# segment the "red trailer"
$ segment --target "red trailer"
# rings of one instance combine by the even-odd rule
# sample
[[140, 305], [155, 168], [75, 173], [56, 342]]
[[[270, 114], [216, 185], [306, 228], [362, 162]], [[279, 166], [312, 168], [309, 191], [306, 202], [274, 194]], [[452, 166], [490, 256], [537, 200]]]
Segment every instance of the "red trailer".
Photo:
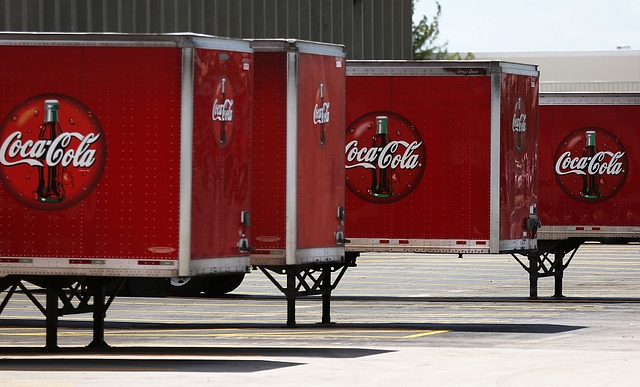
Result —
[[538, 72], [536, 66], [494, 61], [437, 61], [415, 62], [387, 61], [349, 61], [347, 68], [347, 128], [345, 149], [347, 190], [347, 250], [349, 255], [367, 251], [386, 252], [486, 253], [524, 252], [536, 249], [537, 209]]
[[[539, 252], [531, 255], [528, 270], [530, 274], [530, 296], [537, 297], [537, 277], [555, 276], [555, 296], [561, 297], [563, 272], [579, 246], [586, 241], [599, 241], [605, 243], [626, 243], [630, 241], [640, 241], [640, 197], [638, 189], [640, 150], [636, 149], [640, 143], [640, 93], [540, 93], [539, 182], [540, 186], [539, 215], [543, 225], [538, 231]], [[567, 262], [562, 261], [566, 253], [572, 253]]]
[[[69, 297], [82, 297], [84, 306], [93, 295], [95, 309], [105, 309], [103, 285], [108, 277], [168, 278], [220, 274], [242, 275], [249, 270], [251, 151], [253, 53], [249, 42], [195, 35], [4, 34], [0, 36], [0, 122], [0, 211], [0, 290], [9, 289], [9, 298], [23, 279], [47, 288], [47, 347], [55, 347], [57, 315], [79, 311], [68, 309], [69, 300], [63, 299], [66, 308], [57, 310], [58, 299], [68, 295], [59, 289], [82, 283]], [[95, 312], [94, 345], [102, 345], [104, 313]]]
[[[295, 325], [294, 306], [296, 295], [324, 294], [323, 322], [330, 322], [329, 301], [331, 289], [335, 287], [346, 269], [344, 248], [345, 178], [343, 149], [345, 134], [345, 54], [343, 46], [302, 41], [277, 39], [252, 41], [255, 58], [254, 98], [253, 169], [251, 264], [260, 268], [287, 296], [289, 304], [288, 325]], [[286, 274], [288, 283], [281, 287], [271, 273]], [[331, 272], [341, 268], [340, 275], [331, 284]]]

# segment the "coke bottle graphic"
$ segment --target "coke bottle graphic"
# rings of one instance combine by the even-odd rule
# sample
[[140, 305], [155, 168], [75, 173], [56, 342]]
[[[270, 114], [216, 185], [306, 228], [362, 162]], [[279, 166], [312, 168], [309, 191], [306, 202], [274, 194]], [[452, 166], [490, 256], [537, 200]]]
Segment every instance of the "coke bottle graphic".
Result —
[[[225, 127], [226, 123], [224, 119], [220, 119], [220, 144], [225, 144], [226, 142], [226, 131]], [[221, 90], [222, 90], [221, 94], [222, 94], [221, 98], [223, 106], [225, 106], [226, 100], [226, 79], [223, 78], [221, 81]]]
[[[323, 117], [320, 126], [321, 126], [320, 135], [320, 144], [323, 145], [325, 144], [325, 124], [324, 126], [325, 121]], [[324, 110], [324, 86], [321, 82], [320, 87], [320, 97], [321, 101], [320, 105]]]
[[516, 114], [514, 114], [512, 126], [513, 126], [513, 130], [517, 131], [517, 142], [516, 147], [519, 152], [523, 149], [522, 142], [522, 110], [521, 106], [522, 102], [522, 98], [518, 96], [518, 100], [516, 106]]
[[[595, 199], [600, 197], [601, 193], [598, 185], [597, 178], [598, 177], [597, 173], [590, 174], [587, 166], [584, 170], [582, 195], [584, 198]], [[596, 141], [596, 131], [586, 131], [586, 145], [583, 151], [583, 156], [590, 159], [597, 154]]]
[[393, 195], [393, 188], [391, 179], [392, 175], [392, 170], [390, 164], [383, 168], [381, 166], [379, 161], [381, 157], [382, 151], [390, 142], [387, 129], [388, 119], [386, 116], [376, 116], [376, 134], [371, 148], [376, 148], [376, 168], [372, 170], [372, 176], [371, 195], [377, 197], [385, 198]]
[[[60, 162], [53, 166], [47, 164], [46, 155], [48, 151], [38, 160], [43, 164], [38, 169], [38, 186], [35, 195], [36, 201], [50, 203], [60, 202], [65, 199], [65, 194], [63, 184], [63, 168]], [[39, 134], [39, 140], [45, 140], [48, 147], [54, 143], [56, 138], [62, 134], [61, 127], [58, 118], [58, 113], [59, 105], [58, 100], [46, 100], [44, 105], [45, 109], [45, 118]]]

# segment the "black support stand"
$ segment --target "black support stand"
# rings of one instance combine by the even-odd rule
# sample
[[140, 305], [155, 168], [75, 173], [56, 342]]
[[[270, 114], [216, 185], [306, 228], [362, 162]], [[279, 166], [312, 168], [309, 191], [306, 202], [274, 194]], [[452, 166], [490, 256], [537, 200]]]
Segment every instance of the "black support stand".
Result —
[[[528, 265], [520, 259], [517, 255], [511, 254], [529, 274], [529, 297], [533, 299], [538, 298], [538, 278], [553, 276], [554, 278], [555, 291], [553, 297], [560, 298], [564, 297], [563, 292], [563, 278], [564, 272], [570, 263], [581, 244], [585, 241], [582, 239], [572, 238], [565, 240], [555, 240], [551, 241], [541, 240], [538, 241], [538, 251], [527, 253]], [[570, 253], [569, 259], [567, 259], [565, 263], [564, 259], [567, 253]]]
[[[331, 292], [335, 289], [345, 273], [349, 265], [345, 263], [329, 263], [325, 264], [303, 265], [271, 266], [260, 266], [258, 267], [277, 288], [286, 296], [287, 304], [287, 327], [296, 327], [296, 302], [297, 298], [307, 296], [318, 295], [322, 295], [322, 324], [331, 324], [331, 318], [330, 312]], [[286, 275], [286, 286], [282, 286], [279, 281], [275, 277], [276, 274]], [[331, 272], [338, 272], [337, 278], [332, 282]]]
[[[107, 347], [104, 337], [106, 311], [116, 296], [112, 294], [107, 302], [105, 288], [108, 283], [114, 280], [100, 277], [87, 277], [71, 278], [55, 276], [36, 277], [14, 278], [6, 289], [9, 289], [3, 301], [0, 305], [1, 314], [18, 287], [32, 301], [45, 316], [46, 320], [46, 339], [45, 350], [51, 352], [58, 350], [58, 329], [59, 317], [66, 315], [93, 312], [93, 340], [88, 346], [93, 347]], [[30, 282], [46, 289], [45, 307], [42, 305], [30, 287], [25, 286], [22, 282]], [[124, 278], [120, 280], [119, 288], [123, 284]]]

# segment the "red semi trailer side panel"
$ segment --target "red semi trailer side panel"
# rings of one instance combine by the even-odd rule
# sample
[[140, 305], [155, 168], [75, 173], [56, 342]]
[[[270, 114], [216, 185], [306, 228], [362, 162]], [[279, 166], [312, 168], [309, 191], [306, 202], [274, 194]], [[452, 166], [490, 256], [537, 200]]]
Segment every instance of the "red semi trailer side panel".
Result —
[[254, 91], [255, 95], [254, 115], [253, 160], [254, 165], [252, 205], [255, 210], [252, 219], [252, 245], [251, 264], [256, 265], [290, 265], [320, 262], [340, 262], [344, 260], [344, 218], [342, 214], [345, 206], [344, 159], [345, 75], [345, 56], [343, 46], [288, 40], [257, 40], [252, 42], [256, 64]]
[[[248, 176], [243, 184], [234, 182], [236, 171], [249, 168], [248, 145], [250, 118], [226, 122], [235, 129], [227, 150], [220, 149], [209, 138], [216, 123], [214, 100], [220, 77], [228, 77], [238, 96], [232, 98], [237, 117], [250, 117], [250, 67], [243, 67], [245, 61], [251, 61], [251, 49], [247, 42], [191, 35], [10, 34], [0, 36], [0, 83], [4, 92], [0, 107], [0, 177], [3, 187], [0, 191], [0, 274], [144, 276], [171, 276], [247, 270], [248, 254], [238, 252], [238, 242], [244, 229], [240, 221], [240, 210], [249, 211]], [[224, 184], [229, 184], [236, 192], [223, 203], [215, 200]]]
[[248, 237], [249, 228], [242, 229], [241, 218], [243, 211], [249, 212], [251, 206], [250, 202], [251, 166], [250, 150], [252, 119], [253, 80], [252, 76], [253, 56], [252, 52], [233, 52], [210, 49], [196, 48], [195, 52], [194, 71], [194, 101], [193, 178], [191, 235], [192, 241], [191, 251], [193, 260], [211, 257], [227, 257], [237, 255], [239, 239]]
[[[526, 219], [534, 215], [537, 198], [536, 158], [538, 73], [534, 66], [489, 62], [367, 62], [349, 61], [347, 71], [347, 138], [346, 142], [347, 222], [348, 251], [471, 252], [500, 252], [535, 248], [535, 239], [526, 227]], [[378, 124], [386, 122], [386, 135], [381, 135]], [[388, 180], [386, 190], [378, 182]]]
[[543, 225], [539, 232], [539, 240], [565, 239], [570, 237], [589, 238], [640, 238], [640, 178], [638, 174], [640, 153], [638, 146], [640, 142], [640, 93], [545, 93], [540, 95], [540, 217]]
[[538, 116], [538, 83], [536, 77], [526, 76], [519, 74], [501, 74], [500, 117], [500, 136], [501, 140], [500, 165], [500, 240], [514, 240], [531, 237], [531, 230], [527, 229], [525, 221], [532, 213], [536, 214], [535, 206], [538, 201], [538, 137], [537, 133], [539, 125]]

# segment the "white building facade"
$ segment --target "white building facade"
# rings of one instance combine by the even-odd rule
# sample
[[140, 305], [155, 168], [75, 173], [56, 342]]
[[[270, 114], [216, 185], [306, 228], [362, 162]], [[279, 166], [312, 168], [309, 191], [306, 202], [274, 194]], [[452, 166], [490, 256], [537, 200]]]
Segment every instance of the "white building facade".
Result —
[[640, 50], [633, 50], [626, 48], [616, 50], [600, 51], [568, 51], [546, 52], [488, 52], [474, 53], [475, 59], [482, 60], [496, 59], [531, 64], [539, 64], [540, 76], [540, 92], [640, 92]]

